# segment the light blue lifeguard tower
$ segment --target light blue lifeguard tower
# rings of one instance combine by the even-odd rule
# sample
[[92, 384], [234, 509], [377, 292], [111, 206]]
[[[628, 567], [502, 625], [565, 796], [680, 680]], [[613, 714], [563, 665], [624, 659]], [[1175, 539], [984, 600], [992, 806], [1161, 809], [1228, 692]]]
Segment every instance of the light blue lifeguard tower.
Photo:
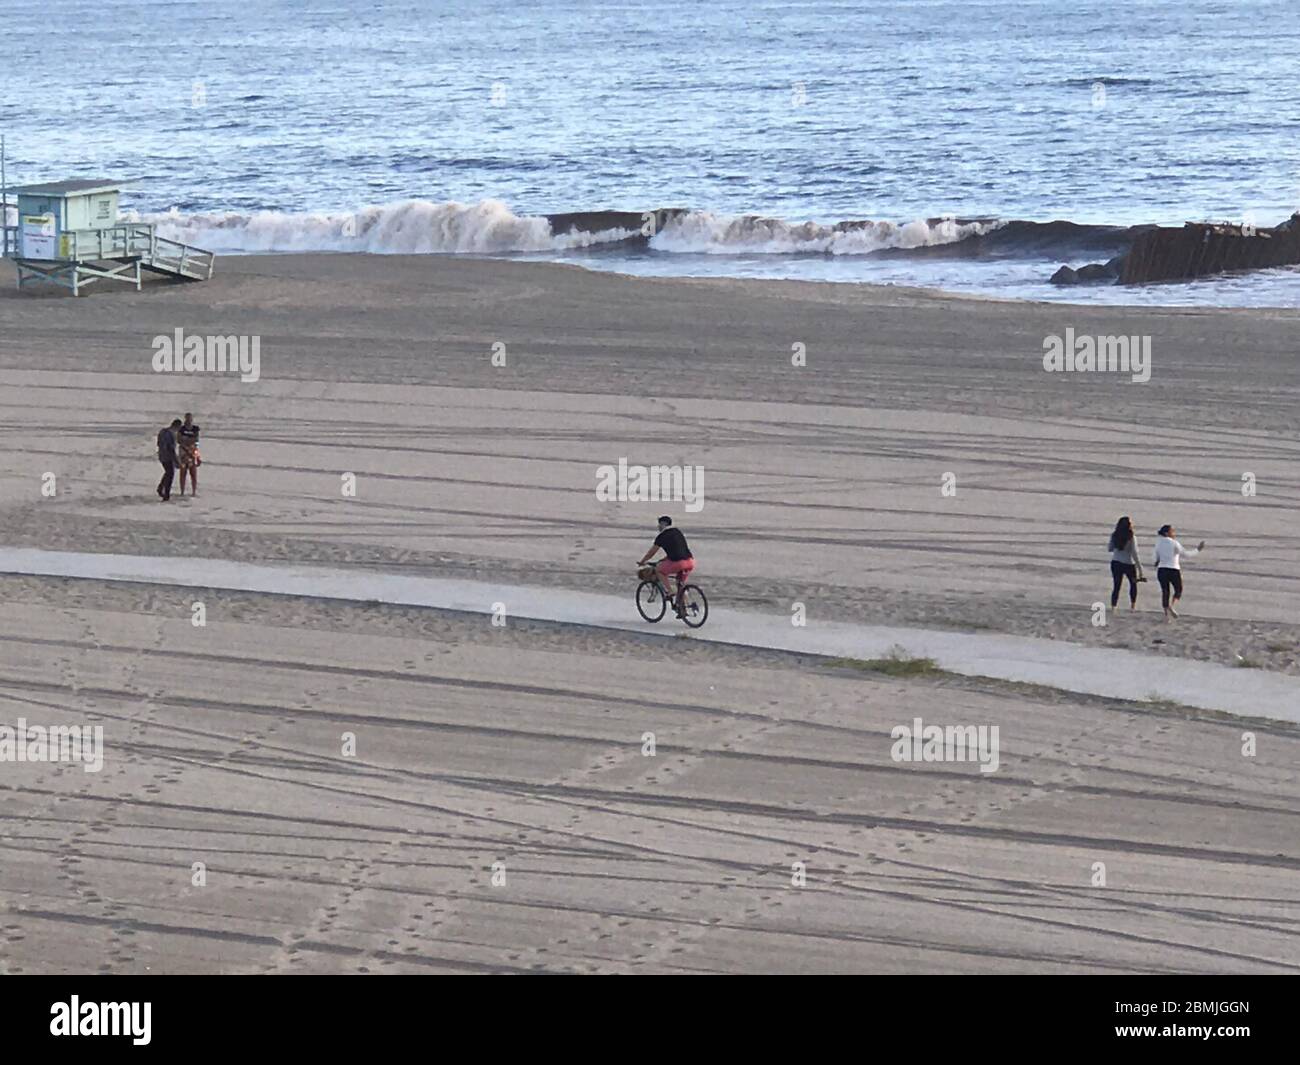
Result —
[[[51, 284], [69, 289], [74, 295], [96, 281], [118, 281], [141, 287], [142, 269], [181, 280], [202, 281], [212, 277], [215, 255], [211, 252], [160, 237], [153, 224], [120, 221], [118, 211], [120, 185], [107, 179], [75, 179], [16, 187], [11, 192], [16, 196], [17, 226], [9, 226], [7, 218], [0, 216], [0, 252], [16, 263], [19, 289], [38, 284]], [[0, 195], [0, 203], [9, 204], [8, 196]]]

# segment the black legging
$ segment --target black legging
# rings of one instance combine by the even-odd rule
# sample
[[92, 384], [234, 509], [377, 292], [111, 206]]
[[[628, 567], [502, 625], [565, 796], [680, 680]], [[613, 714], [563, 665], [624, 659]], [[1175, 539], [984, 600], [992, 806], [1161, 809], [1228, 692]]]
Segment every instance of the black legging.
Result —
[[1157, 571], [1157, 576], [1161, 587], [1162, 597], [1162, 605], [1166, 610], [1170, 605], [1170, 590], [1173, 589], [1173, 599], [1177, 600], [1181, 597], [1183, 589], [1180, 570], [1169, 567], [1160, 567]]
[[1111, 598], [1112, 609], [1117, 606], [1123, 581], [1126, 576], [1129, 583], [1129, 596], [1131, 604], [1135, 605], [1137, 598], [1137, 572], [1135, 564], [1118, 562], [1113, 559], [1110, 564], [1113, 584]]
[[156, 492], [163, 499], [167, 501], [170, 497], [175, 470], [175, 464], [173, 463], [160, 460], [164, 471]]

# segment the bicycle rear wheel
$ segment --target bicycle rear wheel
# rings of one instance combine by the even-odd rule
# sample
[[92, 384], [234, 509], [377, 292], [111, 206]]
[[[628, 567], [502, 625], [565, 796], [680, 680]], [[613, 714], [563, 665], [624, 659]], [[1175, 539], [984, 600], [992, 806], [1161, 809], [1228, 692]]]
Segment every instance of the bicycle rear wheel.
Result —
[[645, 621], [656, 623], [662, 619], [666, 613], [667, 605], [659, 587], [657, 581], [642, 581], [636, 590], [636, 603], [638, 611]]
[[699, 628], [706, 622], [708, 615], [708, 602], [705, 593], [698, 585], [688, 584], [682, 589], [682, 619], [688, 627]]

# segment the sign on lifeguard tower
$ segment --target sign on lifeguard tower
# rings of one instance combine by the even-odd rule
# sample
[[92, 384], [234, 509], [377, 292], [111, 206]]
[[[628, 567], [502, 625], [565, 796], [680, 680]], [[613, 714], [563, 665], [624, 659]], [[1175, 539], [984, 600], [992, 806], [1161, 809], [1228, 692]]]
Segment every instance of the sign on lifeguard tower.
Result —
[[53, 259], [57, 257], [56, 248], [57, 220], [54, 214], [20, 215], [19, 250], [23, 256], [38, 259]]
[[75, 179], [15, 188], [18, 227], [4, 231], [3, 252], [16, 262], [20, 290], [30, 284], [47, 283], [70, 289], [75, 294], [98, 280], [125, 282], [141, 288], [141, 269], [183, 280], [208, 280], [212, 274], [215, 256], [210, 252], [158, 236], [154, 224], [122, 221], [119, 217], [120, 185], [104, 179]]

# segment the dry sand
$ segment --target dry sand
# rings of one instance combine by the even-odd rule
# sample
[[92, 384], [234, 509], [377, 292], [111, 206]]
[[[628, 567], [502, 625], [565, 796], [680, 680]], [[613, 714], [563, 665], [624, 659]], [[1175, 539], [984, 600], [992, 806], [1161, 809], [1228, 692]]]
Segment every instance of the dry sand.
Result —
[[[206, 629], [189, 626], [192, 593], [33, 578], [0, 578], [0, 721], [103, 721], [109, 750], [104, 771], [1, 763], [0, 966], [5, 971], [503, 970], [1293, 971], [1300, 967], [1300, 793], [1294, 728], [938, 676], [889, 679], [786, 655], [517, 622], [504, 628], [437, 612], [212, 592]], [[1065, 309], [855, 286], [631, 279], [550, 265], [416, 257], [303, 256], [222, 260], [211, 284], [20, 300], [0, 265], [1, 540], [8, 546], [317, 563], [631, 593], [628, 570], [666, 509], [689, 531], [711, 594], [738, 606], [839, 620], [1013, 632], [1299, 673], [1296, 313]], [[1184, 619], [1163, 626], [1151, 582], [1136, 613], [1093, 627], [1092, 604], [1110, 591], [1104, 540], [1120, 512], [1134, 515], [1145, 552], [1164, 520], [1211, 550], [1188, 563]], [[175, 330], [261, 336], [262, 380], [153, 374], [151, 339]], [[891, 762], [889, 729], [920, 715], [928, 722], [1000, 725], [1002, 768]], [[1043, 336], [1065, 330], [1153, 337], [1153, 380], [1043, 372]], [[704, 465], [706, 507], [596, 501], [596, 466], [618, 462]], [[184, 409], [205, 428], [201, 497], [158, 504], [152, 434]], [[207, 887], [190, 886], [194, 861], [208, 863]], [[358, 755], [341, 757], [342, 732], [357, 733]], [[807, 887], [790, 885], [795, 861], [807, 862]], [[41, 497], [42, 474], [56, 474], [57, 496]], [[1241, 756], [1245, 729], [1256, 733], [1257, 755]], [[806, 345], [807, 366], [791, 366], [791, 345]]]
[[[224, 258], [211, 284], [95, 294], [83, 299], [18, 297], [0, 263], [0, 367], [5, 375], [0, 527], [6, 545], [264, 560], [294, 558], [617, 590], [652, 536], [654, 515], [671, 509], [699, 543], [702, 571], [734, 601], [786, 609], [797, 599], [824, 617], [1019, 632], [1232, 662], [1238, 653], [1268, 668], [1300, 670], [1300, 481], [1298, 312], [1102, 310], [953, 299], [904, 290], [821, 284], [633, 279], [552, 265], [439, 258], [343, 256]], [[1155, 580], [1144, 586], [1140, 612], [1095, 629], [1091, 605], [1110, 594], [1106, 537], [1120, 513], [1133, 514], [1144, 554], [1164, 521], [1211, 550], [1188, 563], [1183, 621], [1162, 626]], [[1152, 335], [1154, 374], [1146, 385], [1113, 375], [1045, 374], [1042, 338], [1071, 325], [1080, 332]], [[261, 336], [262, 381], [153, 374], [151, 339], [180, 327], [190, 333]], [[705, 466], [705, 510], [595, 500], [596, 466], [619, 461]], [[172, 414], [193, 409], [206, 432], [203, 501], [159, 511], [152, 435]], [[59, 498], [41, 499], [41, 473], [59, 473]], [[341, 473], [359, 475], [357, 499], [341, 497]], [[808, 366], [790, 366], [794, 343], [806, 345]], [[1258, 495], [1242, 497], [1242, 473], [1255, 474]], [[492, 344], [506, 345], [507, 367], [491, 365]], [[956, 475], [956, 496], [940, 494], [945, 472]]]
[[[1256, 727], [1260, 754], [1242, 759], [1240, 725], [1151, 708], [939, 678], [886, 679], [800, 658], [519, 622], [498, 629], [477, 618], [226, 593], [206, 596], [211, 621], [198, 640], [185, 619], [193, 594], [15, 577], [0, 611], [4, 704], [34, 721], [76, 710], [104, 722], [109, 756], [99, 775], [68, 766], [5, 765], [1, 926], [6, 971], [572, 971], [1295, 972], [1300, 870], [1294, 773], [1300, 742], [1294, 727]], [[982, 775], [971, 765], [892, 763], [889, 729], [914, 717], [996, 723], [1003, 739], [999, 772]], [[206, 886], [192, 886], [192, 862], [206, 863]], [[806, 886], [792, 886], [794, 862], [806, 863]], [[347, 732], [356, 734], [356, 757], [340, 756]], [[1106, 887], [1093, 887], [1096, 862], [1105, 863]]]

